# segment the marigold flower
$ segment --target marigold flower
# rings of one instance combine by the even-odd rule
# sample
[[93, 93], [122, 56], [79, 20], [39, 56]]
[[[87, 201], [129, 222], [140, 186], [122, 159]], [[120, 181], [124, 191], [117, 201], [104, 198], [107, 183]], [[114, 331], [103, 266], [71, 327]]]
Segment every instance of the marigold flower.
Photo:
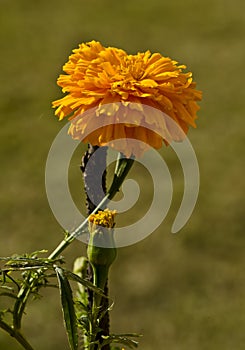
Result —
[[[66, 96], [53, 102], [53, 107], [57, 108], [55, 113], [61, 121], [64, 117], [69, 116], [71, 121], [69, 132], [73, 138], [88, 142], [94, 145], [103, 146], [116, 139], [123, 139], [121, 146], [126, 155], [140, 154], [148, 147], [144, 147], [140, 150], [138, 145], [128, 142], [128, 138], [142, 141], [146, 144], [157, 149], [161, 147], [163, 139], [168, 143], [172, 140], [180, 140], [184, 138], [178, 130], [170, 126], [167, 118], [163, 117], [163, 113], [169, 117], [186, 135], [189, 126], [196, 127], [195, 121], [198, 108], [197, 101], [201, 100], [201, 91], [196, 90], [196, 84], [192, 79], [192, 72], [183, 73], [185, 66], [158, 53], [147, 52], [128, 55], [124, 50], [112, 47], [104, 47], [98, 42], [92, 41], [88, 43], [79, 45], [79, 48], [74, 50], [68, 61], [63, 68], [65, 74], [60, 75], [57, 82]], [[106, 118], [107, 125], [99, 124], [102, 118]], [[164, 113], [151, 112], [155, 109]], [[150, 112], [144, 106], [152, 107]], [[155, 129], [151, 130], [153, 124]]]

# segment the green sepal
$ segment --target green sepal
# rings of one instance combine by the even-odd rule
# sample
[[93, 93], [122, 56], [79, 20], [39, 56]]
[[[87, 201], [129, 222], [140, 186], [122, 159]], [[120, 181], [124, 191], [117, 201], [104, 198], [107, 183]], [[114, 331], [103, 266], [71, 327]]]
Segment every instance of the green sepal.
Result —
[[93, 265], [100, 265], [109, 267], [114, 261], [116, 257], [117, 253], [114, 242], [113, 234], [113, 228], [99, 227], [93, 230], [90, 234], [90, 237], [87, 250], [87, 254], [89, 262]]
[[[117, 252], [116, 248], [114, 247], [113, 232], [113, 228], [99, 227], [90, 233], [90, 238], [89, 243], [87, 249], [87, 254], [89, 261], [93, 267], [94, 275], [94, 285], [104, 290], [105, 285], [108, 275], [109, 268], [116, 258]], [[111, 248], [106, 248], [107, 245]]]

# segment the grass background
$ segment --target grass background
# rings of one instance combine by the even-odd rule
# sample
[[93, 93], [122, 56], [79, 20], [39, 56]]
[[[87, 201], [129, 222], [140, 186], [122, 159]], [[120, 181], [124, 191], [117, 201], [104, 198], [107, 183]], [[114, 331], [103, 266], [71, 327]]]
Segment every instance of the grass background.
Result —
[[[170, 229], [180, 202], [183, 189], [183, 180], [178, 160], [170, 149], [160, 151], [169, 166], [174, 181], [174, 198], [169, 214], [162, 225], [147, 239], [133, 246], [120, 249], [111, 273], [110, 291], [116, 302], [111, 318], [112, 330], [119, 332], [135, 331], [144, 333], [139, 348], [143, 350], [161, 349], [182, 350], [217, 350], [244, 349], [245, 334], [244, 215], [244, 168], [242, 152], [244, 145], [244, 81], [243, 68], [245, 59], [244, 42], [245, 4], [243, 0], [192, 0], [168, 2], [157, 0], [139, 0], [118, 2], [110, 0], [69, 0], [38, 1], [24, 0], [14, 1], [0, 0], [1, 7], [0, 18], [1, 71], [0, 186], [0, 255], [5, 256], [44, 248], [52, 250], [63, 236], [62, 229], [54, 218], [48, 204], [45, 192], [44, 173], [46, 159], [51, 143], [63, 124], [58, 122], [51, 107], [51, 101], [60, 97], [61, 93], [56, 84], [56, 79], [73, 48], [81, 42], [99, 40], [106, 46], [120, 47], [131, 53], [148, 49], [171, 57], [186, 65], [193, 73], [199, 89], [204, 91], [197, 129], [190, 132], [189, 136], [198, 157], [201, 175], [201, 183], [199, 199], [191, 219], [178, 235], [170, 235]], [[44, 291], [45, 299], [32, 303], [25, 318], [24, 328], [36, 350], [68, 349], [59, 306], [58, 291]], [[142, 188], [140, 203], [129, 216], [143, 215], [147, 209], [144, 205], [152, 194], [137, 165], [133, 171]], [[75, 152], [70, 178], [72, 191], [77, 201], [81, 194], [81, 177], [79, 171], [80, 152]], [[84, 244], [76, 242], [65, 253], [68, 265], [72, 266], [73, 259], [84, 252]], [[19, 346], [0, 330], [0, 349], [19, 350]]]

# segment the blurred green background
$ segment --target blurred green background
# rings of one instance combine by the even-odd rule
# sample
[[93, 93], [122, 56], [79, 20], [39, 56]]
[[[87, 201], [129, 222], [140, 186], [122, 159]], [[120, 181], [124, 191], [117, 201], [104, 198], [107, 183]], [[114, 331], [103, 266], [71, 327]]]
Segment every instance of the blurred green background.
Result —
[[[138, 244], [120, 249], [117, 260], [111, 270], [110, 292], [116, 303], [111, 315], [112, 332], [139, 332], [144, 334], [139, 349], [146, 350], [193, 350], [243, 350], [245, 342], [245, 281], [244, 264], [245, 260], [244, 213], [244, 169], [243, 165], [245, 94], [243, 73], [245, 58], [244, 42], [245, 38], [245, 2], [241, 0], [191, 0], [181, 1], [139, 0], [118, 2], [110, 0], [66, 0], [38, 1], [24, 0], [1, 0], [0, 24], [1, 65], [0, 192], [0, 256], [6, 256], [45, 248], [51, 251], [63, 237], [62, 229], [53, 217], [45, 193], [44, 174], [46, 158], [53, 139], [64, 124], [58, 122], [51, 107], [51, 101], [61, 96], [61, 91], [56, 85], [56, 79], [72, 50], [80, 43], [95, 39], [100, 41], [106, 46], [120, 47], [131, 53], [149, 49], [153, 52], [159, 52], [187, 65], [204, 94], [196, 130], [191, 130], [189, 136], [198, 157], [201, 175], [200, 195], [194, 212], [188, 224], [176, 235], [169, 233], [180, 203], [183, 191], [183, 177], [178, 160], [170, 148], [160, 150], [171, 171], [174, 184], [173, 201], [168, 215], [158, 230]], [[59, 303], [58, 290], [43, 291], [44, 299], [31, 303], [24, 324], [24, 328], [36, 350], [68, 349]], [[128, 219], [144, 215], [153, 188], [147, 184], [150, 178], [143, 176], [137, 164], [132, 172], [141, 185], [141, 195], [138, 205], [128, 215]], [[83, 198], [79, 164], [83, 147], [74, 154], [69, 182], [75, 199]], [[84, 244], [77, 240], [64, 254], [70, 268], [75, 257], [84, 253]], [[20, 350], [19, 346], [0, 329], [0, 350]]]

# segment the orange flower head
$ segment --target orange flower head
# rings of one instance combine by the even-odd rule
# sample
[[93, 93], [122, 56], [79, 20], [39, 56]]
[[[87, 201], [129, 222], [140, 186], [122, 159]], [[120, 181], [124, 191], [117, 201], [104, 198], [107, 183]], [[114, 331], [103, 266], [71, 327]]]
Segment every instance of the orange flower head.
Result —
[[[192, 79], [192, 72], [182, 72], [186, 67], [158, 53], [152, 53], [148, 51], [134, 55], [129, 55], [123, 50], [111, 47], [104, 47], [98, 42], [93, 41], [88, 43], [79, 45], [79, 48], [74, 50], [68, 61], [63, 68], [65, 74], [60, 75], [57, 82], [66, 96], [53, 102], [53, 107], [57, 108], [55, 113], [61, 120], [69, 115], [71, 122], [69, 132], [73, 138], [88, 142], [93, 145], [104, 146], [108, 144], [122, 152], [127, 156], [133, 155], [140, 156], [148, 147], [161, 148], [163, 139], [166, 143], [182, 140], [190, 126], [196, 127], [195, 121], [197, 112], [199, 108], [197, 101], [201, 100], [201, 91], [196, 90], [196, 84]], [[116, 142], [119, 138], [120, 142]]]

